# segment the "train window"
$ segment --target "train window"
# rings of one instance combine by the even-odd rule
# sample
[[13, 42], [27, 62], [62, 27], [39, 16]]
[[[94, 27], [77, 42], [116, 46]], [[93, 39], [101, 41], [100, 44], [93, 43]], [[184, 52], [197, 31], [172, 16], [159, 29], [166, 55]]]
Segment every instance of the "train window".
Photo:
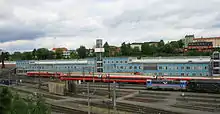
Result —
[[137, 66], [134, 66], [134, 69], [137, 69]]
[[132, 69], [132, 66], [130, 66], [129, 69]]

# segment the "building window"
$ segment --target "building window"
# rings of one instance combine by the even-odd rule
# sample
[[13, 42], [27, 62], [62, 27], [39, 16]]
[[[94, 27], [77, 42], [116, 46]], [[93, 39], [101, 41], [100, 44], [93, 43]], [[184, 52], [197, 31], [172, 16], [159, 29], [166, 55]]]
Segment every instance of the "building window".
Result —
[[165, 66], [164, 69], [167, 70], [167, 66]]
[[190, 69], [189, 65], [188, 67], [187, 65], [186, 69]]
[[124, 62], [127, 63], [127, 61]]
[[207, 69], [207, 66], [205, 66], [205, 69]]
[[120, 63], [123, 63], [123, 61], [120, 61]]
[[162, 66], [159, 66], [159, 69], [162, 69]]
[[157, 75], [157, 73], [154, 73], [154, 75]]
[[200, 73], [200, 76], [202, 76], [202, 73]]
[[178, 71], [178, 66], [176, 68]]
[[134, 69], [137, 69], [137, 66], [134, 66]]
[[160, 76], [162, 76], [162, 73], [159, 73]]
[[192, 76], [196, 76], [196, 73], [193, 73]]
[[105, 61], [102, 62], [105, 63]]
[[115, 62], [118, 63], [118, 61]]
[[110, 61], [107, 62], [110, 63]]
[[111, 62], [114, 63], [114, 61]]
[[132, 66], [130, 66], [129, 69], [132, 69]]
[[122, 69], [123, 69], [123, 66], [119, 67]]
[[182, 66], [181, 69], [184, 69], [184, 66]]
[[139, 69], [141, 69], [141, 66], [139, 66]]
[[181, 76], [184, 76], [184, 73], [181, 73]]

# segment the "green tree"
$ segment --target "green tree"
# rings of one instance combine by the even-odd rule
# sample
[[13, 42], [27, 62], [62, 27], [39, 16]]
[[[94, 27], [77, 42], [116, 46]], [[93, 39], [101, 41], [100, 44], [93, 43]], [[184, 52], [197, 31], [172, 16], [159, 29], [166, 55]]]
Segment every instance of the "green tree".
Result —
[[32, 58], [35, 60], [37, 58], [36, 53], [37, 50], [35, 48], [32, 52]]
[[5, 61], [5, 53], [4, 52], [0, 52], [0, 61], [2, 64], [1, 68], [3, 68], [1, 69], [5, 68], [4, 59]]
[[0, 88], [0, 114], [50, 114], [51, 112], [50, 107], [47, 105], [46, 105], [45, 101], [41, 95], [35, 95], [31, 97], [25, 99], [21, 98], [18, 94], [12, 94], [12, 92], [6, 87], [2, 87], [4, 88]]
[[39, 50], [38, 48], [36, 52], [37, 58], [37, 59], [42, 60], [48, 59], [49, 54], [49, 50], [45, 48], [39, 48]]
[[25, 100], [21, 98], [19, 98], [21, 97], [17, 94], [16, 93], [13, 99], [11, 111], [11, 114], [28, 114], [28, 106], [26, 102], [25, 104]]
[[130, 45], [131, 44], [126, 44], [124, 41], [121, 45], [121, 52], [122, 56], [130, 56], [132, 51]]
[[79, 59], [79, 57], [77, 53], [75, 52], [71, 52], [70, 54], [70, 58], [73, 59]]
[[105, 42], [104, 46], [103, 46], [105, 51], [104, 54], [105, 57], [109, 57], [110, 55], [109, 56], [110, 51], [110, 47], [108, 43], [109, 42]]
[[22, 55], [21, 59], [24, 60], [31, 60], [33, 57], [31, 52], [23, 52]]
[[47, 59], [55, 59], [55, 53], [53, 51], [49, 51]]
[[56, 59], [62, 59], [63, 57], [63, 50], [59, 48], [55, 50]]
[[156, 51], [157, 48], [154, 46], [150, 46], [149, 43], [145, 42], [146, 43], [143, 43], [141, 47], [142, 53], [143, 55], [152, 56], [155, 52], [156, 54], [157, 49]]
[[77, 49], [77, 51], [79, 58], [84, 58], [88, 55], [86, 55], [86, 51], [87, 51], [85, 46], [79, 46], [81, 47]]
[[21, 60], [22, 58], [22, 53], [20, 52], [14, 52], [11, 56], [11, 60], [17, 61], [15, 60]]
[[134, 47], [132, 50], [132, 51], [131, 55], [134, 56], [140, 56], [142, 54], [139, 48], [138, 47]]
[[179, 48], [183, 48], [184, 47], [184, 43], [182, 39], [181, 39], [177, 41], [179, 46]]
[[0, 114], [9, 114], [10, 108], [11, 110], [12, 98], [12, 94], [10, 90], [6, 87], [2, 87], [4, 88], [0, 89]]

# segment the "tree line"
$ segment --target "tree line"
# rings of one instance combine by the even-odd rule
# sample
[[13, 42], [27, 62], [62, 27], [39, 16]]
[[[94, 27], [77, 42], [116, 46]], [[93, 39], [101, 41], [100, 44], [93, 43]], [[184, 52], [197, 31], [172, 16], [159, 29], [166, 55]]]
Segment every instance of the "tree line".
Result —
[[26, 98], [23, 98], [16, 93], [12, 92], [8, 87], [4, 87], [0, 86], [0, 114], [51, 114], [51, 109], [48, 104], [47, 106], [45, 102], [45, 101], [42, 96], [38, 95], [34, 95]]
[[[110, 46], [107, 41], [104, 43], [103, 48], [105, 49], [104, 56], [104, 57], [108, 57], [127, 56], [146, 57], [149, 56], [151, 57], [164, 56], [207, 56], [211, 55], [211, 52], [199, 52], [195, 50], [191, 50], [186, 52], [183, 51], [183, 48], [184, 44], [182, 40], [174, 41], [173, 41], [166, 43], [165, 44], [163, 40], [161, 40], [156, 44], [158, 45], [152, 45], [151, 43], [147, 42], [141, 44], [141, 50], [137, 47], [132, 48], [130, 43], [127, 43], [123, 42], [119, 48], [121, 49], [117, 52], [115, 46]], [[5, 60], [37, 60], [56, 59], [80, 59], [88, 57], [95, 57], [95, 53], [94, 52], [90, 52], [90, 49], [88, 49], [84, 46], [80, 46], [75, 52], [71, 52], [69, 58], [64, 58], [62, 50], [60, 49], [55, 50], [55, 52], [49, 50], [45, 48], [34, 49], [33, 51], [27, 52], [14, 52], [12, 55], [7, 52], [4, 53]]]

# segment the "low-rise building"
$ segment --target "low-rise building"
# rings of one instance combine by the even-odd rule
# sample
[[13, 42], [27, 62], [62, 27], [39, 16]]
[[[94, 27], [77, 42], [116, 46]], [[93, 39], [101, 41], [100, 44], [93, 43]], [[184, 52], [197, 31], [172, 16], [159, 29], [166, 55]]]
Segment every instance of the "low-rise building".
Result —
[[141, 48], [143, 43], [131, 43], [130, 46], [132, 49], [137, 48], [141, 51]]

